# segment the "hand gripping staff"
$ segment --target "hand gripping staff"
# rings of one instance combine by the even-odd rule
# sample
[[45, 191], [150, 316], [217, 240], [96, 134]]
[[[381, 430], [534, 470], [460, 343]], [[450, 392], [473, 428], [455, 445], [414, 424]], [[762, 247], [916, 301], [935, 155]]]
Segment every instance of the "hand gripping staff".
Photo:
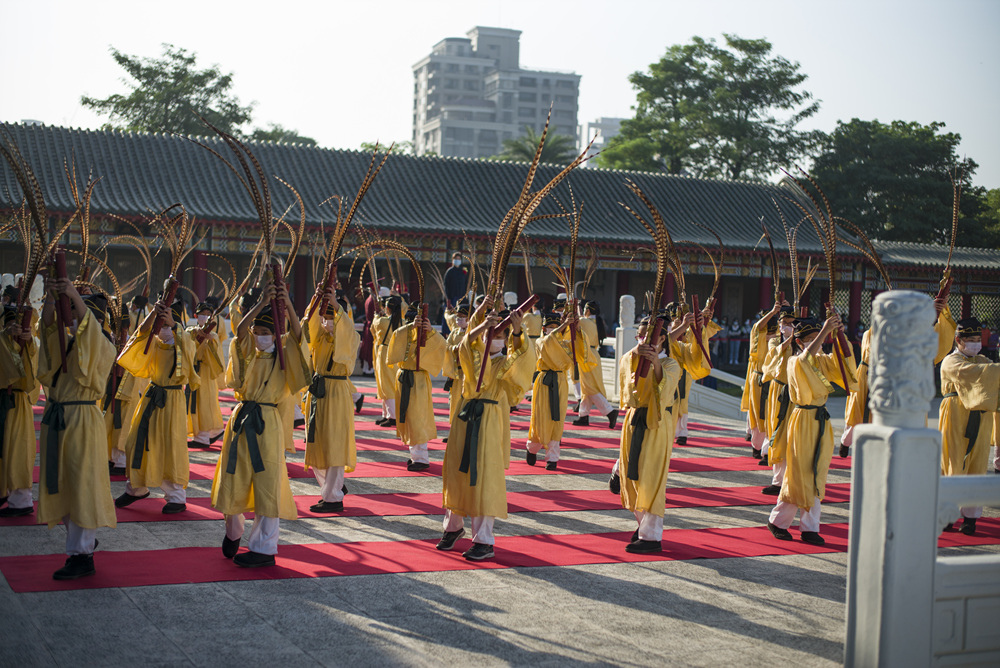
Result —
[[484, 379], [487, 362], [489, 358], [489, 352], [491, 344], [498, 334], [510, 327], [514, 313], [524, 316], [539, 299], [538, 295], [531, 295], [528, 299], [519, 306], [509, 315], [494, 327], [489, 330], [487, 334], [485, 351], [482, 357], [482, 361], [476, 388], [477, 393], [481, 390]]
[[703, 331], [702, 326], [698, 322], [697, 316], [700, 314], [699, 305], [699, 301], [697, 295], [692, 295], [692, 310], [695, 316], [695, 320], [692, 327], [697, 344], [703, 354], [709, 369], [713, 368], [710, 357], [705, 348], [702, 335]]

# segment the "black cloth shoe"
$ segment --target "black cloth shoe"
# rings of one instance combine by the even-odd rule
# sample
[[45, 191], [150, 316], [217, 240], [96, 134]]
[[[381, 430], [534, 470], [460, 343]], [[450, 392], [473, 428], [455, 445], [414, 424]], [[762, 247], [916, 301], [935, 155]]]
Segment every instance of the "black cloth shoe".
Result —
[[382, 425], [384, 427], [391, 428], [395, 428], [397, 424], [396, 420], [392, 418], [387, 418]]
[[961, 533], [965, 535], [970, 536], [974, 535], [976, 530], [976, 518], [964, 518], [963, 523], [960, 529]]
[[389, 419], [385, 417], [382, 417], [375, 421], [376, 426], [384, 426], [385, 422]]
[[609, 429], [614, 429], [616, 428], [619, 412], [616, 408], [606, 415], [609, 423]]
[[638, 539], [625, 545], [625, 551], [631, 553], [637, 553], [641, 554], [661, 552], [662, 550], [662, 546], [661, 541], [653, 541]]
[[449, 443], [448, 442], [448, 438], [447, 436], [443, 438], [442, 437], [442, 442], [445, 444]]
[[309, 511], [316, 513], [334, 513], [341, 512], [345, 509], [342, 501], [335, 502], [321, 501], [310, 506]]
[[211, 445], [208, 443], [203, 443], [189, 439], [188, 444], [188, 449], [208, 449]]
[[849, 449], [847, 445], [846, 445], [841, 444], [839, 450], [839, 455], [841, 458], [845, 458], [849, 456]]
[[526, 463], [530, 466], [535, 466], [537, 459], [537, 453], [533, 453], [527, 450], [526, 455], [526, 459], [525, 457]]
[[139, 500], [146, 498], [150, 496], [150, 492], [147, 491], [144, 495], [138, 496], [132, 495], [126, 492], [115, 499], [114, 505], [119, 508], [124, 508]]
[[616, 473], [612, 474], [609, 480], [609, 489], [612, 493], [616, 495], [620, 495], [621, 488], [620, 481], [620, 475]]
[[407, 463], [407, 470], [413, 472], [418, 472], [425, 471], [429, 469], [429, 464], [419, 462], [415, 462], [408, 458]]
[[8, 505], [7, 507], [0, 509], [0, 518], [12, 518], [30, 515], [33, 511], [35, 507], [31, 506], [18, 508], [12, 507]]
[[779, 495], [781, 487], [777, 485], [772, 484], [767, 486], [762, 489], [762, 494], [771, 496], [775, 496]]
[[238, 566], [250, 568], [255, 567], [271, 566], [275, 565], [275, 560], [274, 555], [270, 555], [249, 551], [236, 555], [233, 560]]
[[752, 447], [752, 457], [759, 460], [762, 456], [761, 450]]
[[223, 430], [209, 438], [209, 443], [212, 444], [224, 435], [225, 431]]
[[946, 526], [943, 530], [943, 532], [950, 532], [948, 533], [958, 532], [959, 529], [955, 527], [955, 523], [953, 522], [946, 525]]
[[113, 466], [109, 468], [109, 475], [114, 476], [126, 476], [126, 467], [117, 467]]
[[296, 418], [293, 423], [293, 428], [297, 428], [302, 427], [305, 425], [305, 419], [303, 418]]
[[355, 413], [360, 414], [364, 400], [364, 395], [362, 394], [357, 400], [354, 405], [355, 405]]
[[817, 532], [802, 531], [800, 535], [802, 542], [813, 545], [817, 545], [820, 546], [825, 545], [825, 539]]
[[345, 483], [342, 487], [342, 493], [346, 496], [349, 492], [348, 488], [347, 487]]
[[451, 389], [453, 384], [453, 380], [452, 378], [448, 378], [445, 382], [443, 386], [443, 390], [446, 392], [450, 392]]
[[477, 543], [473, 543], [471, 548], [462, 554], [465, 559], [473, 561], [479, 561], [487, 559], [491, 559], [495, 557], [494, 549], [492, 545]]
[[758, 465], [763, 466], [770, 466], [769, 457], [767, 453], [763, 454], [758, 462]]
[[769, 520], [767, 526], [774, 537], [780, 540], [787, 541], [793, 540], [793, 536], [787, 529], [783, 529], [774, 525]]
[[87, 576], [93, 575], [96, 571], [94, 565], [93, 554], [79, 554], [77, 555], [70, 555], [66, 561], [64, 566], [53, 573], [53, 579], [58, 580], [72, 580]]
[[578, 426], [589, 426], [589, 416], [582, 416], [573, 421], [572, 424]]
[[458, 540], [464, 536], [465, 532], [464, 528], [449, 532], [445, 531], [436, 546], [436, 549], [443, 551], [448, 551], [453, 549]]
[[557, 469], [557, 462], [555, 461], [550, 461], [546, 463], [546, 470], [552, 471]]
[[162, 514], [175, 514], [186, 511], [186, 503], [181, 503], [167, 502], [162, 509]]
[[683, 436], [680, 436], [675, 438], [675, 443], [676, 445], [685, 446], [687, 445], [687, 437]]
[[238, 552], [240, 544], [240, 539], [230, 540], [225, 534], [222, 545], [222, 552], [226, 559], [233, 559]]
[[745, 440], [746, 442], [750, 442], [752, 440], [752, 436], [751, 432], [747, 431], [745, 434]]

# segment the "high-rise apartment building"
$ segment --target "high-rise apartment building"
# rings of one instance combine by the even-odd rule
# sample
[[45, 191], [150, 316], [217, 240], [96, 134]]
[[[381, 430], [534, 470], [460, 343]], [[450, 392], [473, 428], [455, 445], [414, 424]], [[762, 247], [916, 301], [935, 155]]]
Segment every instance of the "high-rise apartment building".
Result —
[[445, 156], [482, 158], [500, 154], [503, 140], [524, 135], [524, 127], [529, 126], [540, 132], [552, 104], [551, 133], [575, 137], [577, 129], [579, 75], [571, 72], [541, 71], [521, 69], [519, 61], [519, 38], [522, 31], [478, 26], [468, 32], [466, 38], [446, 38], [437, 43], [429, 54], [414, 65], [413, 143], [416, 156], [432, 152]]
[[[600, 117], [593, 121], [584, 123], [580, 126], [580, 130], [577, 142], [578, 150], [582, 150], [594, 138], [594, 142], [589, 152], [588, 157], [595, 155], [606, 148], [611, 139], [619, 133], [621, 124], [626, 119], [615, 117]], [[584, 167], [592, 166], [592, 162], [584, 162]]]

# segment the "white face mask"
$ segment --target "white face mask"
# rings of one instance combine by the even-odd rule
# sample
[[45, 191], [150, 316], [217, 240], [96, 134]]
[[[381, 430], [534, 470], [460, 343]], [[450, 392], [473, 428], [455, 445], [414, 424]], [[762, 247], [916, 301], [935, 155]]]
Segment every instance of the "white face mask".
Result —
[[456, 319], [456, 327], [462, 329], [464, 329], [467, 325], [467, 319], [465, 318], [460, 318]]
[[454, 267], [458, 268], [462, 266], [462, 261], [459, 259], [453, 259], [452, 263]]
[[793, 331], [793, 327], [790, 325], [781, 325], [780, 330], [782, 337], [787, 338], [791, 335]]
[[960, 348], [962, 353], [968, 356], [973, 356], [979, 354], [982, 348], [981, 341], [977, 341], [973, 342], [966, 342], [962, 344]]
[[173, 330], [169, 327], [162, 327], [159, 331], [158, 336], [164, 343], [168, 344], [172, 344], [174, 341], [174, 337]]
[[269, 352], [274, 346], [274, 339], [273, 335], [255, 335], [255, 340], [257, 349], [262, 352]]
[[197, 315], [197, 321], [199, 325], [205, 325], [208, 321], [208, 315], [207, 315], [201, 314], [203, 315]]
[[502, 339], [495, 339], [491, 341], [490, 350], [490, 354], [494, 354], [498, 353], [502, 351], [505, 345], [505, 341]]

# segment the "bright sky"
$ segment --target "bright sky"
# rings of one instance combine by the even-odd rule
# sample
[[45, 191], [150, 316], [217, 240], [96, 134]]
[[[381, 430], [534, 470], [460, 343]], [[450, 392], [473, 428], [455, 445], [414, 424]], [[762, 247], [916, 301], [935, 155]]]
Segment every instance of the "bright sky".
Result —
[[808, 126], [828, 131], [849, 118], [946, 123], [948, 131], [962, 134], [961, 150], [980, 164], [975, 183], [1000, 188], [1000, 0], [768, 0], [628, 0], [624, 2], [544, 0], [405, 0], [189, 2], [0, 0], [4, 29], [0, 45], [3, 91], [0, 97], [0, 121], [35, 119], [54, 125], [95, 128], [104, 121], [78, 104], [82, 94], [98, 97], [124, 91], [123, 73], [107, 52], [111, 45], [128, 54], [156, 57], [163, 41], [197, 52], [202, 68], [214, 64], [235, 74], [235, 94], [244, 102], [255, 101], [255, 127], [275, 122], [312, 137], [325, 147], [356, 148], [364, 141], [411, 138], [412, 66], [442, 38], [463, 35], [476, 25], [521, 29], [521, 67], [575, 71], [582, 76], [579, 122], [603, 116], [630, 116], [635, 97], [626, 76], [658, 60], [669, 45], [688, 42], [693, 35], [720, 39], [723, 32], [772, 41], [775, 53], [800, 63], [809, 78], [805, 86], [823, 105]]

